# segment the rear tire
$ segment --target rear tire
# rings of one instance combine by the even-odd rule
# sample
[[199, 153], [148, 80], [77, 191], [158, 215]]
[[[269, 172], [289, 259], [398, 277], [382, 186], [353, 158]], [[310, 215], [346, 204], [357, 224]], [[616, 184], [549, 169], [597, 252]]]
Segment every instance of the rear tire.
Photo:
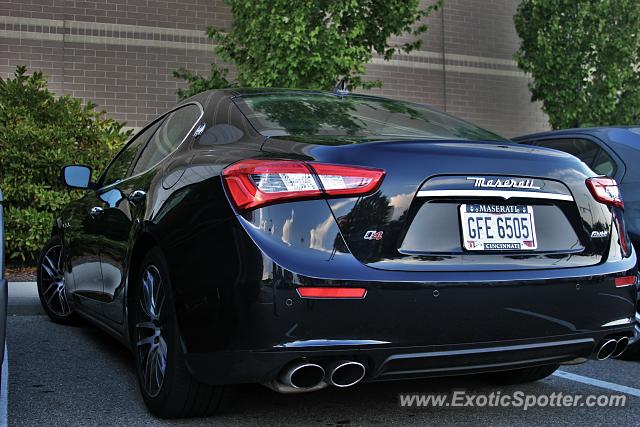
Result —
[[53, 322], [68, 325], [74, 325], [79, 323], [80, 319], [69, 304], [66, 292], [64, 273], [64, 255], [62, 239], [58, 236], [53, 236], [44, 246], [39, 257], [37, 267], [37, 287], [38, 295], [44, 311]]
[[559, 367], [559, 365], [546, 365], [520, 369], [493, 373], [489, 375], [490, 380], [495, 383], [503, 385], [507, 385], [522, 384], [537, 381], [545, 378], [553, 374]]
[[202, 383], [190, 374], [185, 364], [175, 312], [167, 264], [161, 251], [153, 247], [145, 257], [133, 284], [133, 299], [132, 316], [133, 324], [132, 333], [137, 375], [141, 392], [146, 405], [152, 414], [161, 418], [203, 417], [213, 415], [224, 409], [230, 401], [230, 391], [228, 386], [214, 386]]

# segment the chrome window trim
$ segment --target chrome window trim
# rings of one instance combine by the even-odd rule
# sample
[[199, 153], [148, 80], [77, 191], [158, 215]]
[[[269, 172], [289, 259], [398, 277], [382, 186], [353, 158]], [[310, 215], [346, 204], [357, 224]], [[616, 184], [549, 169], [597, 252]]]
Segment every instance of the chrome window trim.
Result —
[[574, 201], [573, 196], [569, 195], [554, 193], [531, 191], [516, 191], [494, 190], [419, 190], [416, 197], [499, 197], [507, 200], [511, 198], [519, 198], [542, 199], [553, 200]]

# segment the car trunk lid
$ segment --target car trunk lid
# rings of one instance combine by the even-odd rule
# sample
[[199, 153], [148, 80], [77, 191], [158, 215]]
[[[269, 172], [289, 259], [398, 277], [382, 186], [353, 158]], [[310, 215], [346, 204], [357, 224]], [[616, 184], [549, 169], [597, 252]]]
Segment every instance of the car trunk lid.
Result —
[[[381, 168], [387, 171], [383, 183], [375, 193], [362, 197], [327, 199], [348, 249], [358, 260], [374, 268], [412, 271], [465, 270], [504, 270], [573, 267], [592, 265], [601, 262], [607, 253], [612, 226], [611, 213], [608, 207], [595, 201], [585, 185], [585, 179], [593, 173], [575, 158], [556, 151], [496, 142], [400, 140], [392, 141], [308, 140], [297, 138], [270, 138], [262, 148], [273, 153], [294, 153], [295, 157], [310, 161]], [[476, 213], [515, 209], [530, 215], [535, 224], [535, 244], [523, 249], [475, 250], [467, 245], [469, 230], [463, 231], [463, 220]]]

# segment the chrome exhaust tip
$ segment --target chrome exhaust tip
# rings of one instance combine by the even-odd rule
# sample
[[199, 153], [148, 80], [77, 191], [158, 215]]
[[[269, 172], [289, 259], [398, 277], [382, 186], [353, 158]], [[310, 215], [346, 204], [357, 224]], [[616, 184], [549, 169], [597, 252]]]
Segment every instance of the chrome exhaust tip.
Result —
[[601, 361], [609, 358], [615, 353], [617, 346], [617, 340], [613, 339], [608, 339], [598, 348], [596, 355], [597, 360]]
[[617, 340], [616, 347], [611, 357], [614, 358], [618, 357], [622, 355], [626, 349], [630, 341], [629, 337], [623, 336]]
[[335, 387], [344, 388], [352, 386], [360, 382], [365, 377], [366, 369], [362, 363], [351, 361], [339, 361], [333, 363], [329, 366], [327, 382]]
[[295, 389], [309, 389], [317, 387], [323, 380], [325, 376], [325, 371], [323, 367], [317, 364], [304, 362], [295, 364], [290, 367], [283, 372], [280, 378], [281, 381], [284, 385], [289, 386]]
[[312, 392], [325, 388], [329, 385], [324, 381], [325, 371], [323, 367], [313, 363], [301, 362], [297, 362], [284, 369], [278, 378], [261, 384], [279, 393], [287, 394]]

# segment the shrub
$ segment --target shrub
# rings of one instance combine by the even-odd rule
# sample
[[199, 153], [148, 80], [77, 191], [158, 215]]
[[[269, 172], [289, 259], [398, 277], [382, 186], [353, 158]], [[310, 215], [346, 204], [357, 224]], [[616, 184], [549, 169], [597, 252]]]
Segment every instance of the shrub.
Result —
[[74, 163], [91, 165], [95, 171], [101, 171], [128, 137], [131, 131], [123, 131], [123, 124], [105, 117], [105, 112], [95, 111], [95, 103], [83, 104], [81, 100], [67, 96], [56, 97], [47, 87], [47, 82], [41, 72], [35, 72], [28, 77], [25, 66], [18, 66], [13, 79], [0, 79], [0, 188], [4, 193], [6, 251], [8, 259], [17, 262], [34, 262], [43, 243], [49, 238], [56, 213], [68, 202], [82, 195], [82, 192], [66, 190], [60, 178], [60, 168], [66, 164]]

